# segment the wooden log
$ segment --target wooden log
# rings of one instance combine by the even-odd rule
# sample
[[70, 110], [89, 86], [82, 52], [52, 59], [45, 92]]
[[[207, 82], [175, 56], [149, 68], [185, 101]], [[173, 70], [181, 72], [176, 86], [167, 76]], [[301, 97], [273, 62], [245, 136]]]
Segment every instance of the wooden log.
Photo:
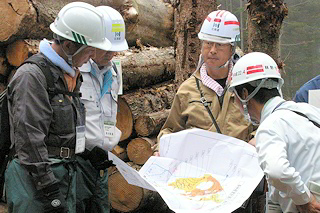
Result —
[[108, 179], [109, 199], [112, 208], [122, 212], [129, 212], [138, 208], [140, 203], [143, 198], [144, 191], [143, 188], [137, 187], [139, 186], [130, 185], [123, 177], [120, 172], [117, 171], [109, 175]]
[[26, 46], [28, 49], [28, 55], [30, 58], [30, 56], [39, 52], [39, 48], [40, 42], [42, 40], [36, 39], [25, 39], [24, 41], [26, 45]]
[[11, 42], [18, 37], [25, 36], [28, 32], [38, 30], [38, 34], [44, 33], [35, 25], [36, 21], [36, 11], [32, 5], [30, 1], [22, 1], [2, 0], [1, 3], [0, 26], [1, 26], [0, 37], [0, 42]]
[[142, 51], [131, 50], [124, 53], [126, 55], [118, 56], [116, 57], [122, 60], [121, 61], [123, 73], [123, 90], [130, 90], [140, 88], [142, 88], [173, 79], [175, 74], [174, 56], [174, 52], [173, 47], [168, 47], [166, 48], [148, 48]]
[[161, 128], [165, 122], [169, 114], [170, 109], [166, 109], [160, 111], [148, 114], [138, 116], [135, 122], [134, 127], [138, 135], [143, 136], [150, 136], [158, 134]]
[[159, 193], [138, 187], [139, 186], [130, 185], [123, 177], [119, 171], [115, 171], [109, 174], [108, 181], [109, 197], [109, 201], [112, 207], [111, 212], [130, 212], [149, 213], [153, 212], [162, 213], [169, 212], [167, 206], [159, 194]]
[[129, 91], [120, 97], [125, 99], [129, 106], [133, 114], [134, 120], [140, 115], [160, 111], [166, 109], [170, 109], [177, 87], [177, 86], [172, 80], [170, 81], [162, 82], [162, 83], [154, 85], [150, 87], [137, 90], [133, 90]]
[[141, 165], [142, 165], [153, 155], [153, 151], [151, 147], [156, 143], [156, 138], [152, 139], [145, 137], [137, 137], [139, 138], [132, 139], [129, 143], [127, 147], [127, 153], [129, 160], [136, 164]]
[[[142, 51], [135, 49], [131, 49], [127, 51], [120, 53], [116, 58], [122, 59], [121, 60], [123, 75], [123, 90], [131, 90], [135, 88], [141, 88], [153, 85], [162, 82], [167, 81], [174, 78], [174, 74], [175, 70], [174, 65], [173, 47], [161, 48], [156, 48], [146, 48]], [[41, 40], [37, 39], [26, 39], [24, 40], [18, 40], [8, 45], [7, 50], [7, 57], [10, 64], [14, 66], [18, 66], [28, 57], [39, 52], [39, 45]], [[0, 57], [1, 60], [1, 54]]]
[[173, 45], [173, 27], [174, 25], [173, 20], [174, 16], [173, 15], [174, 11], [172, 6], [170, 4], [166, 4], [157, 0], [128, 0], [127, 4], [124, 4], [128, 7], [124, 7], [123, 13], [126, 23], [126, 38], [130, 46], [135, 45], [137, 39], [140, 39], [140, 42], [145, 45], [149, 45], [159, 47], [165, 47]]
[[6, 56], [8, 60], [9, 63], [14, 66], [20, 66], [23, 62], [24, 60], [28, 58], [28, 49], [27, 45], [25, 41], [19, 39], [8, 45], [6, 51]]
[[116, 145], [112, 151], [113, 155], [114, 154], [123, 161], [127, 161], [128, 159], [127, 153], [125, 148], [120, 147], [122, 146]]
[[129, 138], [132, 133], [133, 127], [133, 117], [132, 112], [126, 100], [121, 97], [118, 97], [118, 109], [117, 118], [117, 123], [116, 125], [119, 130], [121, 130], [122, 134], [120, 140], [121, 141], [125, 140], [125, 139]]
[[[106, 5], [113, 7], [119, 11], [124, 17], [126, 24], [126, 31], [129, 36], [127, 39], [130, 45], [135, 45], [136, 39], [141, 39], [144, 45], [159, 46], [173, 46], [173, 8], [164, 3], [157, 0], [124, 0], [120, 1], [116, 0], [82, 0], [95, 6]], [[75, 1], [73, 0], [58, 0], [54, 1], [42, 0], [16, 1], [8, 0], [1, 0], [1, 6], [0, 25], [1, 29], [0, 36], [0, 43], [10, 43], [18, 38], [52, 38], [52, 33], [49, 26], [54, 20], [61, 8], [68, 3]]]

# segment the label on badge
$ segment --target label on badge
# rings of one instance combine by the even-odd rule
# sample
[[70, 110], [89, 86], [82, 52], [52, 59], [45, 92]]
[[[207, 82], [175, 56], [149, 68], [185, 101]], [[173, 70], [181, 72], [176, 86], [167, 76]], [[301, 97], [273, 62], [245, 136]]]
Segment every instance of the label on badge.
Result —
[[266, 192], [266, 213], [282, 213], [282, 211], [280, 205], [272, 202], [268, 195], [268, 192]]
[[76, 141], [75, 154], [81, 153], [84, 152], [85, 148], [85, 126], [77, 126], [76, 129]]
[[109, 121], [104, 121], [104, 128], [105, 136], [108, 137], [114, 137], [115, 133], [115, 122]]

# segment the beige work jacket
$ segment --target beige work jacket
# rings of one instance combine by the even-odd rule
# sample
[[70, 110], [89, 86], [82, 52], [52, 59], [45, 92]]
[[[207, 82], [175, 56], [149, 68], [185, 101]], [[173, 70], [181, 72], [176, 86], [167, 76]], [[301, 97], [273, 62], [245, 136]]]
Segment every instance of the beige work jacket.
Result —
[[224, 95], [220, 97], [220, 103], [219, 101], [219, 97], [214, 91], [203, 84], [200, 78], [200, 72], [198, 69], [194, 74], [181, 84], [176, 94], [168, 117], [158, 136], [158, 143], [161, 136], [186, 129], [195, 128], [205, 129], [210, 131], [217, 132], [214, 124], [207, 110], [200, 100], [201, 96], [196, 84], [196, 78], [199, 79], [200, 88], [209, 104], [209, 107], [220, 129], [222, 134], [234, 137], [248, 142], [253, 136], [252, 132], [254, 131], [253, 125], [248, 122], [241, 113], [235, 101], [235, 95], [225, 89]]

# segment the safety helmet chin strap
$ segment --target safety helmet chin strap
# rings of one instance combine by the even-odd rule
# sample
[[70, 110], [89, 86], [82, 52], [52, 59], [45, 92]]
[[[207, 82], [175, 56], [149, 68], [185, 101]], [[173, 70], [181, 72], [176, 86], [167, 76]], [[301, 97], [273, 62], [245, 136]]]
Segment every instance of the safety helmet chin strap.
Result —
[[[73, 56], [74, 56], [84, 49], [85, 47], [86, 49], [87, 45], [82, 45], [75, 53], [71, 55], [72, 54], [67, 54], [62, 45], [61, 48], [63, 52], [67, 57], [67, 62], [72, 68], [73, 66], [73, 61], [72, 63]], [[55, 35], [54, 37], [58, 40], [61, 45], [61, 41], [63, 40], [61, 40], [59, 35]]]
[[263, 79], [262, 79], [258, 86], [255, 89], [245, 100], [241, 98], [235, 89], [234, 87], [234, 91], [236, 95], [240, 100], [242, 104], [244, 111], [244, 117], [250, 122], [254, 125], [259, 125], [259, 122], [252, 120], [248, 111], [248, 102], [259, 90], [265, 82], [268, 79], [267, 78]]

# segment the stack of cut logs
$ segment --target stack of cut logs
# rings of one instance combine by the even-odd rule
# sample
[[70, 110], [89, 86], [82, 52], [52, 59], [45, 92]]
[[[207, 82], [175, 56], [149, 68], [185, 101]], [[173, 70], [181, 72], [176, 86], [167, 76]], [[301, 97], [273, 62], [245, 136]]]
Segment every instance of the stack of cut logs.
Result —
[[[84, 0], [92, 5], [99, 6], [102, 2], [120, 11], [126, 21], [126, 37], [131, 49], [120, 53], [115, 57], [121, 59], [123, 78], [123, 95], [119, 96], [118, 103], [117, 127], [123, 132], [120, 142], [112, 152], [137, 170], [142, 166], [153, 153], [151, 148], [156, 142], [156, 137], [168, 114], [177, 87], [173, 80], [175, 75], [175, 64], [173, 42], [173, 9], [171, 5], [159, 0], [141, 0], [137, 1], [131, 0]], [[58, 1], [35, 0], [23, 1], [14, 1], [4, 0], [1, 4], [0, 24], [1, 28], [0, 37], [0, 92], [5, 89], [12, 76], [20, 65], [26, 58], [39, 51], [39, 42], [44, 38], [53, 39], [48, 25], [53, 22], [59, 10], [72, 0]], [[158, 193], [128, 184], [115, 168], [110, 168], [109, 175], [109, 197], [113, 212], [170, 212], [168, 208]]]

